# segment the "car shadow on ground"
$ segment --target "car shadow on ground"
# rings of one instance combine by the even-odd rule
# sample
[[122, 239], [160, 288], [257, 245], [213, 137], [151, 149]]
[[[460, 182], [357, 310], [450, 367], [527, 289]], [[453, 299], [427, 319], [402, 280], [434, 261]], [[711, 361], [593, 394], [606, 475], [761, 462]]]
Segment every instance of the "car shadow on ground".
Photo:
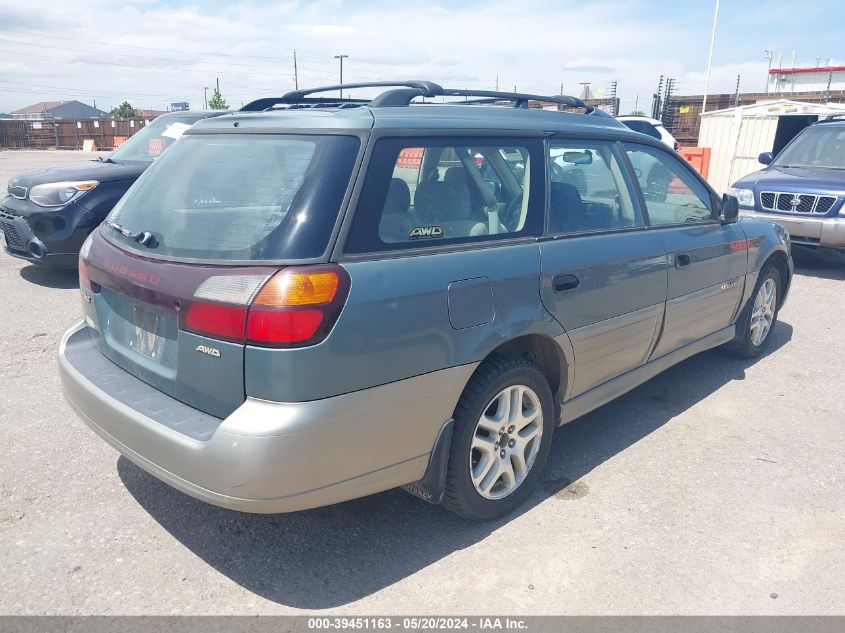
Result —
[[[730, 382], [745, 379], [745, 370], [757, 360], [740, 359], [712, 349], [680, 363], [620, 398], [557, 430], [542, 484], [526, 504], [509, 517], [482, 524], [468, 522], [396, 489], [343, 504], [296, 513], [275, 515], [252, 515], [221, 509], [196, 500], [168, 487], [121, 456], [117, 463], [118, 474], [128, 491], [163, 528], [215, 569], [243, 587], [273, 602], [304, 609], [322, 609], [343, 605], [362, 598], [411, 575], [455, 551], [471, 546], [539, 503], [570, 502], [590, 494], [585, 483], [578, 481], [585, 475]], [[792, 338], [792, 326], [781, 321], [772, 332], [768, 354], [787, 344]]]
[[802, 276], [810, 276], [824, 279], [837, 280], [845, 280], [845, 256], [834, 254], [821, 254], [814, 250], [798, 247], [794, 247], [792, 251], [795, 267], [795, 275]]
[[71, 289], [79, 287], [78, 271], [74, 269], [69, 269], [49, 268], [44, 266], [34, 265], [29, 265], [20, 269], [19, 275], [26, 281], [44, 287], [59, 289]]

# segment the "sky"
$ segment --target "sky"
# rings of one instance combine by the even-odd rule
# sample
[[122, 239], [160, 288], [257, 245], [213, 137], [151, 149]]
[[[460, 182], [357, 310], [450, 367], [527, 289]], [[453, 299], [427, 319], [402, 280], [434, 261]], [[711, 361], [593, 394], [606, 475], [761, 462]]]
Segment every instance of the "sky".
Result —
[[[607, 96], [611, 82], [617, 81], [622, 114], [637, 108], [648, 112], [660, 75], [676, 78], [676, 94], [702, 94], [716, 0], [559, 0], [357, 1], [330, 0], [314, 2], [132, 0], [131, 4], [112, 0], [29, 0], [25, 3], [0, 0], [0, 112], [7, 112], [39, 101], [77, 99], [106, 110], [126, 100], [138, 108], [166, 109], [171, 102], [188, 101], [193, 109], [203, 108], [204, 87], [213, 88], [217, 80], [230, 106], [237, 107], [257, 97], [279, 95], [294, 87], [293, 53], [296, 49], [299, 87], [332, 84], [338, 81], [338, 54], [344, 54], [344, 82], [396, 79], [427, 79], [453, 87], [513, 90], [547, 94], [579, 94], [585, 81], [598, 96]], [[752, 2], [721, 0], [710, 92], [734, 92], [738, 74], [742, 92], [764, 91], [768, 63], [763, 50], [773, 50], [775, 66], [780, 52], [788, 68], [795, 50], [799, 66], [816, 65], [817, 58], [845, 64], [845, 2], [824, 0]]]

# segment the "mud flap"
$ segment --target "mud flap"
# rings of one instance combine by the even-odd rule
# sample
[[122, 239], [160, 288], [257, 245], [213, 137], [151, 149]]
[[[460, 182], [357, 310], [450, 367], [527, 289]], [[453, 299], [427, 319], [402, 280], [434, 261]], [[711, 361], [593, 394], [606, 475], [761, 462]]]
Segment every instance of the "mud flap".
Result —
[[436, 505], [440, 504], [445, 492], [445, 484], [449, 455], [451, 439], [453, 432], [454, 419], [450, 419], [442, 427], [435, 442], [427, 468], [422, 479], [402, 486], [405, 491], [429, 503]]

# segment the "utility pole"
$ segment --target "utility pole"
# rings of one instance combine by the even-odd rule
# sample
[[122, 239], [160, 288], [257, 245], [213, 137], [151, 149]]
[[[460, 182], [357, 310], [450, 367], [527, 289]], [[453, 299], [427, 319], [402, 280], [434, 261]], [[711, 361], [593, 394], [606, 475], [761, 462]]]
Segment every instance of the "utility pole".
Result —
[[831, 99], [831, 86], [833, 70], [830, 70], [825, 94], [825, 98], [824, 102], [829, 103]]
[[590, 95], [589, 87], [591, 84], [591, 82], [579, 82], [579, 85], [583, 86], [582, 99], [587, 99], [591, 98]]
[[[792, 55], [792, 68], [794, 72], [797, 60], [797, 54], [795, 50], [793, 50]], [[795, 89], [795, 84], [794, 73], [790, 77], [791, 85], [791, 91], [794, 95]]]
[[740, 105], [740, 83], [741, 75], [738, 74], [737, 79], [735, 94], [734, 106], [737, 107]]
[[712, 61], [715, 43], [718, 17], [720, 0], [716, 0], [711, 38], [705, 82], [704, 93], [702, 105], [702, 113], [706, 112], [707, 99], [709, 88], [709, 84], [712, 65]]
[[768, 65], [766, 77], [765, 90], [765, 94], [769, 94], [769, 78], [771, 74], [771, 70], [773, 54], [773, 51], [766, 49], [764, 51], [764, 55], [768, 61]]
[[651, 118], [655, 119], [659, 119], [659, 115], [661, 107], [661, 95], [663, 88], [664, 79], [664, 75], [661, 74], [659, 80], [658, 86], [656, 91], [653, 95], [652, 112]]
[[500, 76], [496, 75], [495, 84], [495, 89], [498, 93], [499, 89], [499, 77]]
[[613, 114], [614, 116], [618, 116], [619, 112], [617, 96], [618, 80], [614, 80], [611, 84], [611, 93], [610, 95], [612, 100]]
[[206, 110], [208, 109], [208, 105], [207, 94], [208, 87], [204, 87], [204, 109]]
[[295, 89], [298, 90], [298, 79], [297, 58], [297, 54], [295, 49], [293, 52], [294, 76], [295, 82]]
[[[340, 77], [340, 85], [344, 84], [343, 83], [343, 59], [350, 57], [346, 54], [334, 55], [334, 59], [339, 59]], [[340, 99], [344, 98], [343, 97], [342, 87], [340, 90]]]
[[671, 105], [671, 100], [674, 90], [675, 78], [668, 78], [666, 84], [665, 94], [663, 102], [663, 110], [659, 118], [663, 123], [664, 127], [671, 132], [673, 131], [674, 117], [674, 111]]

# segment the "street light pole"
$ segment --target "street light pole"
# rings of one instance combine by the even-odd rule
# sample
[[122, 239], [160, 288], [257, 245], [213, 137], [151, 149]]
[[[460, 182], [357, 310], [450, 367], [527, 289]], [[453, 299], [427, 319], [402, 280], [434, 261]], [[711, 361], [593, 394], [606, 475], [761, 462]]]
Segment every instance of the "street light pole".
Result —
[[706, 110], [707, 98], [709, 89], [709, 85], [716, 34], [720, 0], [716, 0], [711, 38], [705, 84], [702, 106], [702, 115]]
[[[339, 82], [341, 86], [343, 83], [343, 59], [350, 57], [346, 54], [334, 55], [334, 59], [339, 59], [340, 71], [340, 80]], [[342, 87], [340, 90], [340, 99], [344, 98], [343, 97]]]
[[208, 87], [204, 87], [204, 109], [207, 110], [208, 108], [207, 93]]

